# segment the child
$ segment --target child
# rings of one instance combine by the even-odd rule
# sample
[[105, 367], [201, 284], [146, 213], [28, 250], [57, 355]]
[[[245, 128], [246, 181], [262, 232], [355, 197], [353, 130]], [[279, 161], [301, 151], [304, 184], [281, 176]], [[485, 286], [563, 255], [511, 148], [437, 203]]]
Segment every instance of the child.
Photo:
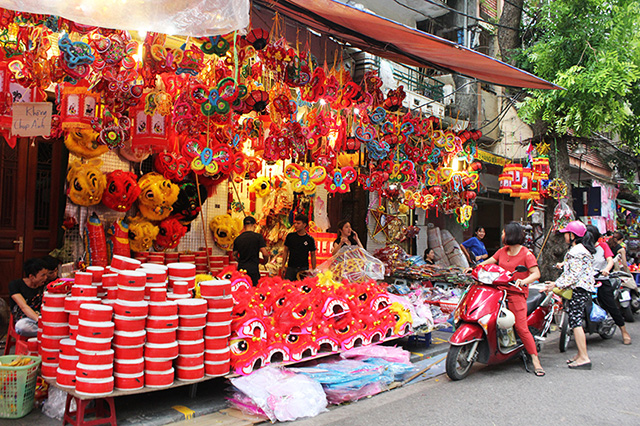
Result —
[[25, 278], [14, 280], [9, 283], [10, 303], [11, 310], [15, 324], [15, 329], [18, 334], [27, 337], [33, 337], [37, 335], [37, 323], [42, 302], [44, 286], [47, 282], [50, 271], [46, 267], [42, 259], [36, 258], [25, 261], [24, 268]]

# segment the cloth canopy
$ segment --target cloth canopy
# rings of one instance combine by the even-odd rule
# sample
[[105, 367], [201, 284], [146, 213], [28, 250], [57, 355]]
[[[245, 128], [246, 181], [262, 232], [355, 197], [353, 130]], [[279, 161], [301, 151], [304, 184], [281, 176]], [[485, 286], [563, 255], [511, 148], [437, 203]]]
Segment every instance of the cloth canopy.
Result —
[[453, 72], [498, 85], [525, 88], [548, 89], [561, 89], [561, 88], [534, 75], [505, 63], [447, 40], [404, 25], [388, 19], [333, 0], [254, 0], [254, 3], [272, 9], [321, 33], [327, 33], [375, 55], [412, 66], [429, 67], [449, 72]]

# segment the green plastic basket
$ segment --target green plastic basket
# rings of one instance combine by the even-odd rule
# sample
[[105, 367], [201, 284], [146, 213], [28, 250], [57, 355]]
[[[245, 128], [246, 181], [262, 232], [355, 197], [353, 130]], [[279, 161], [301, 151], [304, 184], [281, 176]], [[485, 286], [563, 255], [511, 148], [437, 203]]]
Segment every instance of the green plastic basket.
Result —
[[[41, 362], [40, 356], [27, 356], [35, 362], [28, 365], [15, 367], [0, 365], [0, 418], [19, 418], [28, 414], [34, 408], [36, 383]], [[8, 364], [21, 355], [9, 355], [7, 356], [0, 356], [0, 364]]]

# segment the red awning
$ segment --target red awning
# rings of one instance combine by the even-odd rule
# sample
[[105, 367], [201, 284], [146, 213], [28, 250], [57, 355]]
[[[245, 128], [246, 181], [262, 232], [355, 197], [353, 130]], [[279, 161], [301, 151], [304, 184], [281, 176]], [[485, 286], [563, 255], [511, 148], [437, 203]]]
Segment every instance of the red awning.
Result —
[[254, 2], [272, 9], [321, 33], [327, 33], [365, 51], [384, 58], [412, 66], [435, 68], [444, 71], [457, 73], [497, 85], [524, 88], [549, 89], [560, 89], [560, 87], [510, 65], [447, 40], [401, 24], [383, 17], [349, 6], [334, 0], [254, 0]]

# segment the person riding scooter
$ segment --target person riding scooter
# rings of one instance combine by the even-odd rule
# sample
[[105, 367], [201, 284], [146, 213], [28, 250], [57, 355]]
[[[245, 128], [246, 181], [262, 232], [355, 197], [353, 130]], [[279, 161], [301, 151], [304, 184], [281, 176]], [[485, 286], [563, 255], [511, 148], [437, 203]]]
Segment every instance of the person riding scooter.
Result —
[[581, 221], [571, 221], [563, 228], [558, 231], [564, 234], [565, 241], [570, 247], [563, 261], [563, 272], [557, 280], [547, 285], [546, 291], [550, 291], [555, 287], [562, 289], [572, 289], [573, 293], [565, 308], [569, 318], [569, 325], [572, 330], [578, 349], [578, 355], [568, 360], [568, 367], [572, 369], [591, 369], [592, 365], [587, 352], [587, 346], [585, 333], [582, 327], [583, 317], [586, 306], [595, 292], [594, 267], [594, 256], [596, 252], [593, 237], [587, 230], [586, 226]]
[[[515, 285], [507, 290], [507, 301], [509, 310], [513, 312], [515, 319], [515, 329], [532, 361], [535, 375], [540, 377], [544, 376], [545, 372], [540, 363], [534, 339], [527, 326], [527, 304], [528, 286], [540, 278], [540, 271], [535, 257], [526, 247], [522, 246], [525, 237], [523, 228], [519, 223], [513, 222], [505, 226], [501, 236], [504, 246], [491, 257], [479, 264], [482, 265], [496, 264], [513, 274]], [[524, 272], [516, 272], [517, 265], [524, 265], [528, 270]]]

